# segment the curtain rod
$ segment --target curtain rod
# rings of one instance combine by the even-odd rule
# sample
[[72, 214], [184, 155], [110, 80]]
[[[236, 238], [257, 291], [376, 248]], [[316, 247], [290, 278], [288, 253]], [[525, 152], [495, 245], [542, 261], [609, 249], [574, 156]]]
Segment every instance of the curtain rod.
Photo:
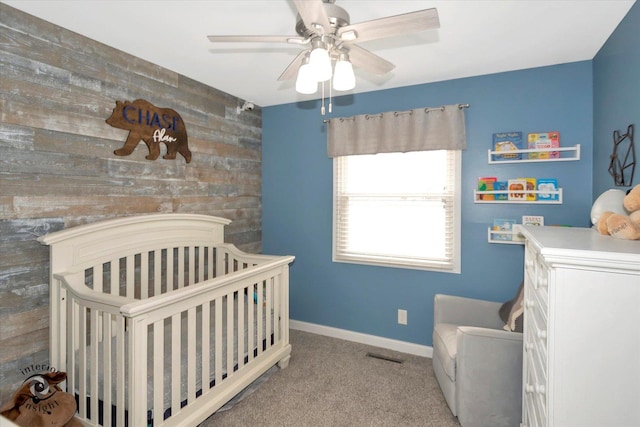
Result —
[[[442, 107], [435, 107], [430, 108], [428, 107], [424, 109], [426, 113], [437, 110], [444, 111], [445, 106], [440, 106]], [[409, 110], [405, 111], [399, 111], [401, 112], [395, 111], [393, 114], [397, 116], [401, 114], [405, 114], [412, 113], [412, 110]], [[465, 104], [456, 104], [459, 109], [467, 108], [471, 107], [470, 106], [469, 102]], [[330, 119], [325, 119], [324, 118], [323, 123], [327, 123], [330, 122]], [[376, 116], [380, 116], [383, 114], [381, 113], [380, 113], [376, 115], [367, 115], [371, 117]]]

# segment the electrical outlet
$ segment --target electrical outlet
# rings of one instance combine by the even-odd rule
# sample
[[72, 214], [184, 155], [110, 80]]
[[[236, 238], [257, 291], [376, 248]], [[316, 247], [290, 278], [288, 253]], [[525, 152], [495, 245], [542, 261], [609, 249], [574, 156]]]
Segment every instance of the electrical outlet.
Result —
[[407, 310], [399, 309], [398, 310], [398, 324], [405, 325], [407, 325]]

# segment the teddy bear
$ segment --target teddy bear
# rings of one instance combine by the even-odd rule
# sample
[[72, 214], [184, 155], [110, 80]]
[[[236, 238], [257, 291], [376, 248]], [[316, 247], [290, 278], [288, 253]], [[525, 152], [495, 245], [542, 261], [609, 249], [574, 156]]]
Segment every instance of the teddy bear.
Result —
[[603, 212], [600, 216], [597, 222], [597, 229], [600, 234], [609, 235], [617, 239], [630, 240], [640, 240], [640, 183], [627, 192], [623, 199], [623, 204], [624, 208], [629, 215], [607, 211]]

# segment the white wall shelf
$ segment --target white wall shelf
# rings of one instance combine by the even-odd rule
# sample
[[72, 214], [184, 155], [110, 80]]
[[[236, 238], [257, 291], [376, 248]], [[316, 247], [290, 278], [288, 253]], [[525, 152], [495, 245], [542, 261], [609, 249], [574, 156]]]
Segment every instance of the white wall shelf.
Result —
[[[506, 151], [496, 151], [488, 150], [488, 164], [495, 164], [518, 163], [543, 162], [572, 161], [580, 160], [580, 144], [569, 147], [558, 147], [541, 149], [525, 149]], [[554, 158], [536, 158], [532, 159], [528, 158], [529, 153], [544, 153], [547, 152], [560, 152], [560, 157]], [[497, 160], [493, 159], [493, 156], [504, 155], [506, 154], [523, 154], [523, 157], [527, 157], [522, 159], [502, 160]], [[562, 157], [562, 152], [567, 152], [568, 156]]]
[[524, 245], [525, 239], [520, 233], [516, 226], [514, 231], [502, 231], [492, 230], [490, 227], [487, 234], [489, 243], [504, 244], [511, 244]]
[[[562, 204], [563, 200], [562, 193], [562, 187], [557, 190], [502, 190], [484, 191], [474, 190], [474, 203], [486, 203], [497, 204], [501, 203], [508, 204]], [[522, 200], [495, 200], [495, 195], [507, 195], [510, 193], [522, 193], [524, 196]], [[526, 200], [526, 194], [536, 194], [555, 195], [557, 199], [551, 200], [546, 199], [540, 200]], [[494, 200], [481, 199], [480, 195], [494, 195]]]

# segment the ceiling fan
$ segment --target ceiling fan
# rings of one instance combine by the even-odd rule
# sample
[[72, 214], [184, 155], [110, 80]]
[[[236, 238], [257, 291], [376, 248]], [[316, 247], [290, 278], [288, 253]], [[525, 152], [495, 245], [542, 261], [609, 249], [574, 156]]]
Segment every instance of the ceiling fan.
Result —
[[[393, 64], [368, 50], [361, 47], [356, 43], [403, 35], [420, 31], [439, 28], [439, 22], [437, 10], [433, 8], [351, 24], [349, 14], [342, 8], [334, 4], [336, 0], [292, 0], [298, 13], [295, 29], [298, 36], [228, 35], [211, 35], [207, 38], [212, 42], [266, 42], [287, 43], [301, 46], [304, 48], [279, 76], [278, 81], [296, 79], [296, 90], [301, 93], [310, 94], [317, 92], [318, 84], [331, 80], [333, 89], [341, 91], [355, 88], [355, 77], [352, 66], [380, 75], [388, 73], [394, 68]], [[332, 61], [335, 61], [335, 69], [332, 69]]]

